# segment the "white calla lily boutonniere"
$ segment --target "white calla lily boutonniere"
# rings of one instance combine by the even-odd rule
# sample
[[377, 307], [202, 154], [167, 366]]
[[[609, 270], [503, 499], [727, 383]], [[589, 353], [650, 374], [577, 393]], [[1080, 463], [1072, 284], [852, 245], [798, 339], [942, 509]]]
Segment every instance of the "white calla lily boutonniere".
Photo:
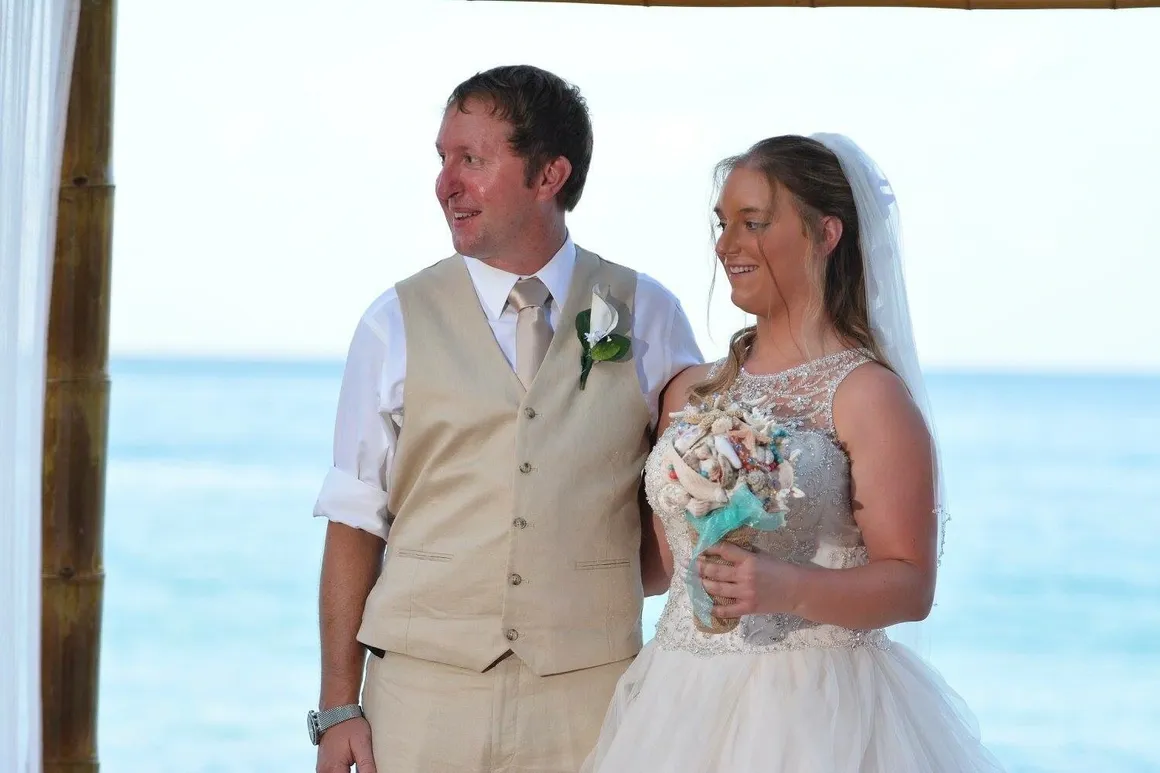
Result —
[[581, 364], [580, 389], [584, 389], [591, 369], [596, 362], [620, 362], [630, 357], [631, 342], [628, 337], [614, 332], [620, 320], [617, 310], [608, 302], [607, 290], [598, 285], [593, 287], [591, 308], [578, 314], [576, 320], [576, 330], [582, 347]]

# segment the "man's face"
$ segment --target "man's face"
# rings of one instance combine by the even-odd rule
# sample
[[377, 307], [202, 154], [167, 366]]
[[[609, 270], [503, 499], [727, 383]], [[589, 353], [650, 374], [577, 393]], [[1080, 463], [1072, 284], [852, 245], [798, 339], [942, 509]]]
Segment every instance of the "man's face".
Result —
[[539, 212], [535, 189], [526, 184], [525, 161], [513, 152], [508, 141], [512, 130], [510, 123], [493, 117], [489, 103], [469, 99], [462, 111], [452, 104], [444, 115], [436, 142], [436, 147], [442, 163], [436, 182], [436, 193], [451, 232], [454, 248], [461, 254], [482, 260], [505, 257], [517, 245], [527, 222]]

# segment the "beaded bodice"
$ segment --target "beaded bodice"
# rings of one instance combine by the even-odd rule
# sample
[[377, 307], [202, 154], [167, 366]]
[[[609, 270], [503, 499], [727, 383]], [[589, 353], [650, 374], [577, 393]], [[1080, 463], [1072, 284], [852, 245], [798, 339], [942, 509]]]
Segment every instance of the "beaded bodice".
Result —
[[[789, 450], [801, 452], [795, 463], [796, 485], [805, 496], [790, 500], [783, 528], [758, 534], [755, 546], [761, 551], [794, 564], [812, 563], [829, 568], [845, 568], [865, 564], [868, 559], [859, 528], [853, 518], [850, 497], [850, 464], [833, 427], [833, 400], [838, 387], [848, 374], [871, 358], [862, 350], [846, 350], [771, 375], [754, 375], [742, 370], [724, 395], [730, 400], [772, 418], [789, 431]], [[675, 420], [662, 435], [644, 467], [646, 490], [650, 505], [663, 522], [674, 565], [673, 579], [656, 634], [657, 646], [705, 655], [818, 647], [883, 645], [887, 641], [882, 631], [859, 631], [813, 623], [791, 615], [748, 615], [732, 632], [708, 635], [696, 630], [684, 578], [693, 547], [683, 505], [661, 463], [664, 450], [685, 427]]]

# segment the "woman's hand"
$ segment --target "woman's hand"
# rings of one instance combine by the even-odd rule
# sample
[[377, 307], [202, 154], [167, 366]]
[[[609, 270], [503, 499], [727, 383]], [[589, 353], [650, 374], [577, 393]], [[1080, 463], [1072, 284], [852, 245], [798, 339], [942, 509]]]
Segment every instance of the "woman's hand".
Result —
[[927, 425], [902, 381], [894, 373], [877, 364], [866, 364], [852, 372], [837, 390], [834, 403], [834, 425], [851, 462], [851, 512], [860, 531], [869, 562], [849, 568], [827, 568], [812, 564], [799, 566], [724, 543], [705, 552], [735, 565], [727, 566], [698, 561], [698, 570], [708, 594], [735, 601], [715, 606], [714, 615], [729, 619], [748, 614], [788, 613], [812, 622], [854, 629], [875, 629], [926, 618], [933, 602], [937, 564], [938, 516], [936, 512], [934, 451]]
[[[733, 619], [750, 614], [792, 613], [797, 607], [795, 596], [804, 569], [761, 553], [755, 553], [729, 543], [721, 543], [705, 551], [703, 558], [698, 558], [698, 570], [706, 592], [713, 596], [735, 600], [731, 603], [713, 606], [713, 615], [725, 619]], [[705, 561], [706, 555], [730, 562], [732, 566]]]

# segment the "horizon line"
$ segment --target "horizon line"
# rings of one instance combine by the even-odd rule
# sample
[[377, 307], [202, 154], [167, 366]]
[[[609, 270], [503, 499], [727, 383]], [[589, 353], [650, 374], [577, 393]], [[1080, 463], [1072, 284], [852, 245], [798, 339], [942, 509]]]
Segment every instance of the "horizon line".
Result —
[[[345, 355], [262, 353], [249, 355], [234, 353], [183, 353], [179, 352], [165, 353], [125, 352], [109, 354], [109, 366], [166, 365], [245, 367], [308, 367], [331, 366], [341, 369], [345, 361]], [[1089, 378], [1160, 378], [1160, 365], [1134, 368], [1097, 366], [1084, 367], [1074, 364], [1032, 366], [997, 363], [961, 364], [934, 364], [923, 366], [924, 373], [934, 376], [970, 375], [975, 376]]]

